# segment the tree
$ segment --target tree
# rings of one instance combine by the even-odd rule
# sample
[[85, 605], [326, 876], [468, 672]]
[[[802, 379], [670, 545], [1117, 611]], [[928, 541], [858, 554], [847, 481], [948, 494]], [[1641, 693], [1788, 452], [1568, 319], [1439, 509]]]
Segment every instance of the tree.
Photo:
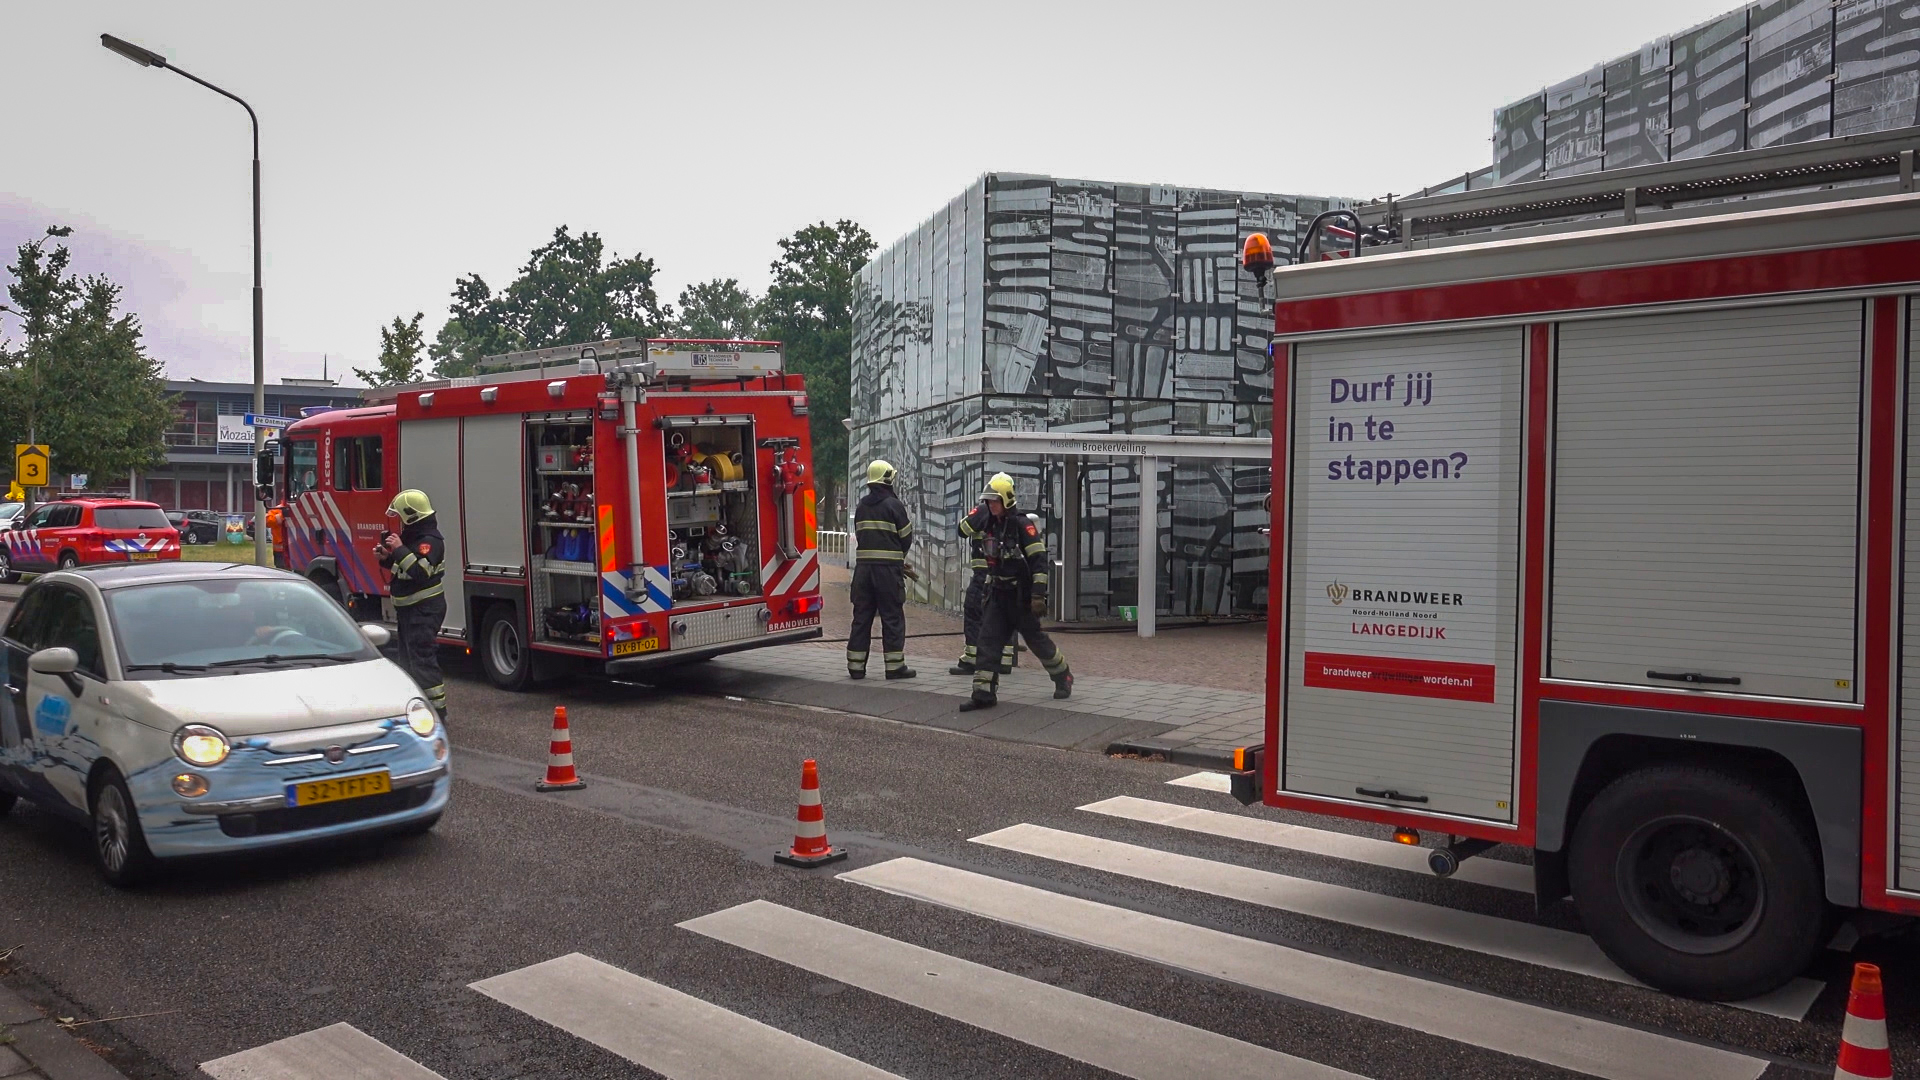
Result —
[[831, 225], [821, 222], [805, 227], [778, 242], [783, 254], [772, 265], [773, 280], [762, 306], [762, 323], [767, 336], [785, 343], [788, 368], [807, 377], [815, 477], [825, 506], [848, 482], [847, 433], [841, 421], [850, 414], [851, 314], [855, 277], [877, 247], [872, 237], [856, 223], [843, 219]]
[[[104, 479], [164, 463], [163, 436], [175, 417], [172, 399], [165, 389], [163, 365], [144, 353], [138, 318], [119, 312], [120, 287], [102, 275], [76, 276], [69, 273], [70, 255], [64, 245], [45, 253], [46, 239], [70, 236], [71, 228], [55, 227], [39, 240], [20, 245], [6, 292], [12, 304], [0, 306], [20, 319], [22, 339], [19, 347], [0, 339], [0, 433], [0, 442], [26, 442], [29, 435], [53, 448], [56, 473], [91, 473]], [[0, 475], [11, 477], [12, 461], [0, 459]]]
[[751, 339], [760, 332], [759, 301], [734, 278], [712, 280], [689, 286], [682, 290], [678, 299], [679, 312], [673, 332], [676, 337], [696, 339]]
[[605, 251], [600, 235], [588, 231], [574, 236], [565, 225], [556, 228], [551, 242], [533, 250], [514, 281], [497, 293], [476, 273], [456, 280], [448, 318], [429, 350], [437, 374], [447, 376], [473, 373], [480, 358], [509, 351], [586, 343], [613, 337], [663, 336], [672, 319], [671, 308], [661, 306], [653, 284], [655, 263], [639, 254], [624, 260]]
[[353, 373], [370, 386], [388, 386], [418, 381], [424, 343], [421, 325], [424, 313], [417, 313], [410, 321], [396, 315], [390, 325], [379, 329], [382, 343], [376, 367], [371, 370], [355, 368]]

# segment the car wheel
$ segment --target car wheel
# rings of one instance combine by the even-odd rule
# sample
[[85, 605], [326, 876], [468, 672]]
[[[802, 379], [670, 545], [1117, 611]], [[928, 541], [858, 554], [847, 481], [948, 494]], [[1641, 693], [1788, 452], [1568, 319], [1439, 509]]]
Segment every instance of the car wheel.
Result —
[[526, 689], [532, 681], [532, 656], [525, 643], [523, 631], [515, 615], [515, 608], [510, 604], [497, 604], [489, 608], [482, 625], [480, 654], [483, 668], [488, 679], [496, 687], [516, 691]]
[[154, 860], [146, 844], [135, 808], [135, 803], [118, 771], [108, 767], [94, 783], [90, 794], [94, 857], [96, 866], [104, 880], [115, 887], [126, 888], [138, 884], [150, 875], [154, 867]]
[[66, 571], [77, 569], [80, 564], [77, 555], [70, 551], [61, 553], [58, 562], [58, 569]]
[[1809, 828], [1781, 797], [1738, 776], [1699, 767], [1660, 766], [1632, 772], [1605, 787], [1582, 812], [1569, 859], [1570, 886], [1585, 928], [1608, 956], [1640, 981], [1675, 994], [1718, 1001], [1742, 1000], [1774, 990], [1802, 971], [1818, 953], [1826, 912], [1818, 858]]
[[0, 549], [0, 583], [12, 583], [18, 580], [19, 575], [12, 562], [10, 554], [5, 549]]

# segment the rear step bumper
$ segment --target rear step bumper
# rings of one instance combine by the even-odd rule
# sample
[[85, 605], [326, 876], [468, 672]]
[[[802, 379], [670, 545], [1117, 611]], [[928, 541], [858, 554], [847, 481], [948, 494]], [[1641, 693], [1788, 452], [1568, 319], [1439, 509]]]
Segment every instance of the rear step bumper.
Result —
[[753, 638], [706, 646], [673, 650], [606, 661], [605, 669], [609, 675], [619, 676], [693, 660], [772, 645], [792, 643], [820, 638], [824, 631], [818, 626], [766, 634]]

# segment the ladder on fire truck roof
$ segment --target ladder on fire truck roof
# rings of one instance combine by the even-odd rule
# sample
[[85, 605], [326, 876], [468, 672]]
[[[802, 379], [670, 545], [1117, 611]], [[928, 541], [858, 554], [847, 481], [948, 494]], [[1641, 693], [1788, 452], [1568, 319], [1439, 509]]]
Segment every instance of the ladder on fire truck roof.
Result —
[[1386, 199], [1358, 206], [1345, 217], [1351, 227], [1339, 230], [1350, 254], [1364, 256], [1580, 229], [1594, 229], [1795, 205], [1914, 192], [1916, 148], [1920, 148], [1920, 126], [1852, 136], [1491, 187]]
[[783, 344], [771, 341], [651, 338], [634, 336], [482, 357], [472, 375], [367, 389], [362, 396], [369, 405], [394, 402], [401, 392], [602, 374], [637, 368], [645, 372], [647, 382], [735, 381], [783, 371]]

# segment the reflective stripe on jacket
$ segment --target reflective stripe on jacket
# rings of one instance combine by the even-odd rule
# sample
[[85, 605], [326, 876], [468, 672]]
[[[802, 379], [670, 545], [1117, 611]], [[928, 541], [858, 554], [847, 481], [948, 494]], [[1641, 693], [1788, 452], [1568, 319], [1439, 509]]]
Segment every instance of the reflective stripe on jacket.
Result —
[[392, 574], [389, 591], [395, 607], [404, 607], [444, 593], [444, 571], [445, 545], [434, 516], [430, 515], [402, 529], [400, 548], [382, 555], [382, 563]]
[[903, 563], [911, 544], [913, 528], [904, 506], [889, 485], [870, 484], [868, 493], [857, 504], [854, 523], [857, 561]]

